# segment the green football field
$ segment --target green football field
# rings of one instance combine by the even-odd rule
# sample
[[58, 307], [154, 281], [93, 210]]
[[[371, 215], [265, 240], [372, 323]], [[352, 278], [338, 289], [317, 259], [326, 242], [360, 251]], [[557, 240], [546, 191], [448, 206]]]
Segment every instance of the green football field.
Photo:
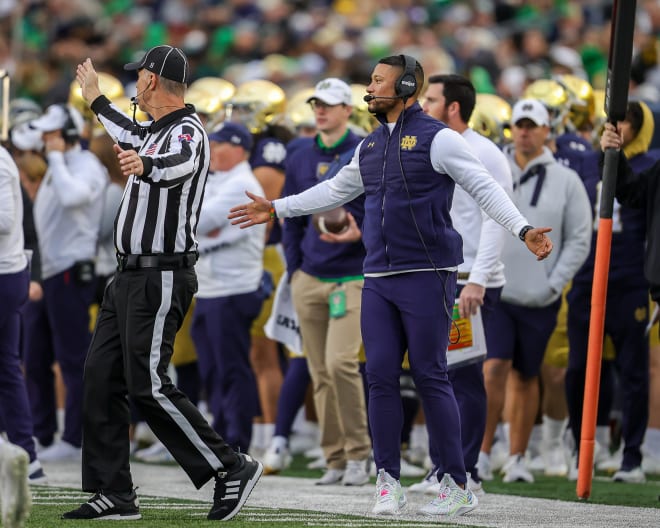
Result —
[[[522, 514], [529, 516], [530, 510], [554, 508], [557, 513], [556, 520], [546, 512], [544, 525], [540, 518], [539, 526], [553, 526], [660, 527], [660, 477], [650, 477], [646, 484], [613, 483], [605, 473], [599, 473], [594, 478], [591, 497], [588, 501], [577, 500], [574, 483], [564, 478], [537, 476], [534, 484], [517, 483], [505, 484], [499, 479], [485, 483], [487, 494], [476, 511], [461, 518], [443, 520], [442, 526], [488, 526], [493, 527], [526, 526]], [[412, 503], [431, 499], [423, 496], [408, 494], [410, 512], [400, 517], [375, 517], [368, 514], [372, 499], [374, 478], [369, 486], [348, 490], [344, 487], [314, 487], [313, 480], [321, 475], [321, 471], [306, 470], [305, 459], [296, 457], [292, 467], [280, 477], [263, 477], [240, 514], [229, 522], [232, 527], [378, 527], [382, 526], [413, 527], [437, 526], [440, 521], [415, 514]], [[175, 483], [167, 494], [151, 494], [139, 489], [142, 520], [121, 522], [119, 526], [165, 527], [216, 526], [218, 521], [207, 521], [205, 516], [211, 504], [203, 496], [198, 500], [189, 500], [191, 486], [184, 492], [178, 492]], [[60, 519], [61, 514], [87, 500], [90, 495], [68, 486], [33, 487], [33, 508], [26, 527], [94, 526], [117, 525], [116, 521], [65, 521]], [[160, 471], [179, 471], [175, 466], [140, 465], [141, 470], [157, 479]], [[357, 498], [358, 507], [348, 504], [348, 495]], [[407, 486], [419, 480], [403, 478], [402, 485]], [[289, 499], [299, 496], [299, 500], [278, 500], [285, 495]], [[259, 495], [268, 492], [266, 500]], [[280, 502], [289, 506], [278, 507]], [[503, 502], [511, 506], [500, 507]]]
[[[316, 526], [323, 527], [391, 526], [392, 519], [365, 519], [361, 517], [300, 510], [269, 509], [246, 506], [242, 509], [240, 514], [229, 522], [231, 526], [244, 528], [257, 526], [265, 528], [270, 526], [279, 528]], [[142, 516], [142, 520], [119, 522], [120, 526], [138, 526], [146, 528], [157, 527], [188, 528], [192, 525], [197, 526], [217, 526], [219, 522], [206, 520], [209, 504], [204, 502], [184, 500], [162, 497], [150, 497], [140, 496], [140, 503]], [[100, 528], [104, 526], [117, 526], [117, 521], [67, 521], [58, 519], [62, 512], [75, 507], [89, 497], [78, 491], [60, 488], [39, 488], [33, 498], [33, 509], [27, 527], [93, 526]], [[430, 526], [438, 525], [430, 520], [426, 522], [406, 522], [397, 526]]]
[[[628, 484], [611, 481], [610, 475], [604, 472], [597, 472], [592, 483], [592, 492], [588, 501], [592, 503], [626, 506], [660, 508], [660, 476], [648, 475], [646, 484]], [[503, 483], [500, 476], [489, 482], [484, 482], [484, 489], [489, 493], [582, 502], [576, 495], [576, 483], [561, 477], [546, 477], [542, 475], [535, 474], [535, 483], [530, 485], [526, 483]], [[304, 467], [308, 460], [302, 457], [295, 457], [290, 469], [282, 473], [283, 476], [290, 476], [312, 478], [318, 478], [324, 473], [320, 470], [309, 470]], [[400, 479], [403, 486], [409, 486], [421, 480], [421, 478], [404, 478]], [[374, 484], [376, 479], [371, 479]], [[658, 526], [660, 528], [660, 516]]]

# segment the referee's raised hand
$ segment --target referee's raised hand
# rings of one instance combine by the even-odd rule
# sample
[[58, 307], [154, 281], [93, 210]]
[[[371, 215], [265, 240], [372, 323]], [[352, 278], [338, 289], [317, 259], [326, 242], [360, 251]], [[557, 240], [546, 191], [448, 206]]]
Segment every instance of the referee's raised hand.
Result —
[[231, 225], [239, 225], [241, 229], [268, 222], [269, 220], [274, 219], [276, 215], [272, 202], [262, 197], [246, 191], [246, 195], [253, 201], [248, 203], [235, 206], [230, 209], [230, 213], [227, 218], [231, 220]]
[[102, 95], [99, 84], [98, 75], [89, 57], [86, 60], [77, 66], [76, 73], [76, 79], [80, 86], [83, 98], [90, 104], [98, 97]]

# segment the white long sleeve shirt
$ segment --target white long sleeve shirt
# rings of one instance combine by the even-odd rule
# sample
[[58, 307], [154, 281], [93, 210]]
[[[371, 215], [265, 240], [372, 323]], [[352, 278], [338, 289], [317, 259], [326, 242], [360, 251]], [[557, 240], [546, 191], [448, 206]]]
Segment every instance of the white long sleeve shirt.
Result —
[[[430, 159], [435, 171], [448, 175], [469, 194], [484, 211], [513, 234], [517, 235], [523, 227], [529, 223], [514, 205], [504, 189], [491, 175], [477, 158], [461, 135], [448, 127], [438, 131], [431, 144]], [[351, 161], [332, 178], [325, 180], [303, 192], [273, 201], [278, 217], [294, 217], [329, 210], [350, 201], [364, 192], [359, 163], [360, 149], [363, 143], [359, 144]], [[394, 128], [395, 123], [389, 123], [390, 128]]]
[[116, 270], [117, 266], [116, 249], [114, 241], [114, 223], [121, 201], [123, 194], [123, 187], [116, 183], [110, 183], [107, 187], [104, 193], [103, 208], [103, 213], [101, 218], [97, 248], [96, 274], [100, 276], [107, 276], [112, 274]]
[[24, 270], [28, 264], [24, 249], [23, 224], [23, 206], [18, 168], [6, 149], [0, 146], [0, 274], [12, 274]]
[[[480, 209], [476, 201], [462, 187], [456, 186], [450, 213], [454, 227], [463, 238], [463, 263], [458, 266], [458, 272], [469, 273], [469, 280], [459, 279], [458, 283], [465, 284], [469, 282], [490, 288], [501, 287], [505, 284], [504, 266], [500, 259], [506, 236], [506, 230]], [[495, 180], [510, 196], [513, 192], [512, 175], [506, 156], [493, 142], [468, 127], [462, 135], [475, 154]]]
[[252, 292], [258, 289], [263, 273], [263, 256], [266, 226], [262, 224], [246, 230], [231, 224], [227, 217], [227, 211], [236, 203], [245, 197], [245, 190], [262, 195], [263, 189], [254, 175], [248, 162], [244, 160], [229, 171], [209, 173], [197, 229], [198, 247], [200, 257], [195, 267], [198, 280], [197, 298], [215, 298]]
[[94, 259], [97, 251], [97, 244], [104, 199], [104, 191], [108, 183], [107, 171], [94, 154], [76, 146], [64, 152], [50, 152], [47, 157], [48, 169], [36, 195], [33, 212], [41, 256], [42, 278], [47, 279], [69, 268], [77, 261]]

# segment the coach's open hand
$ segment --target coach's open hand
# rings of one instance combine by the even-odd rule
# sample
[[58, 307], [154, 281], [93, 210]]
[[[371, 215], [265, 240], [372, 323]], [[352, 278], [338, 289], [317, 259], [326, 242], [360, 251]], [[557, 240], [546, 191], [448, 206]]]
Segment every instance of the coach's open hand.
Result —
[[231, 220], [231, 225], [240, 225], [241, 229], [265, 223], [271, 219], [270, 214], [271, 202], [264, 198], [246, 191], [246, 194], [253, 202], [236, 206], [230, 209], [230, 213], [227, 218]]
[[551, 252], [553, 248], [553, 244], [550, 238], [544, 234], [551, 231], [553, 229], [546, 227], [542, 228], [534, 228], [529, 230], [525, 235], [525, 243], [528, 249], [533, 253], [534, 253], [539, 261], [545, 259]]

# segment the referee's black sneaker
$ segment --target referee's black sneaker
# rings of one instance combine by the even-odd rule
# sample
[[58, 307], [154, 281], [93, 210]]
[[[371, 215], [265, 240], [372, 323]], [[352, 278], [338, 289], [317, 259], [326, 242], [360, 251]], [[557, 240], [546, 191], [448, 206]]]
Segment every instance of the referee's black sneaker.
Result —
[[130, 492], [124, 493], [97, 493], [77, 509], [67, 512], [62, 515], [62, 519], [79, 520], [137, 520], [141, 518], [139, 510], [139, 501], [134, 489]]
[[241, 509], [263, 472], [263, 467], [262, 463], [253, 459], [248, 455], [241, 453], [237, 453], [239, 461], [236, 465], [224, 470], [220, 470], [215, 478], [214, 503], [207, 517], [210, 520], [228, 520], [234, 517]]

